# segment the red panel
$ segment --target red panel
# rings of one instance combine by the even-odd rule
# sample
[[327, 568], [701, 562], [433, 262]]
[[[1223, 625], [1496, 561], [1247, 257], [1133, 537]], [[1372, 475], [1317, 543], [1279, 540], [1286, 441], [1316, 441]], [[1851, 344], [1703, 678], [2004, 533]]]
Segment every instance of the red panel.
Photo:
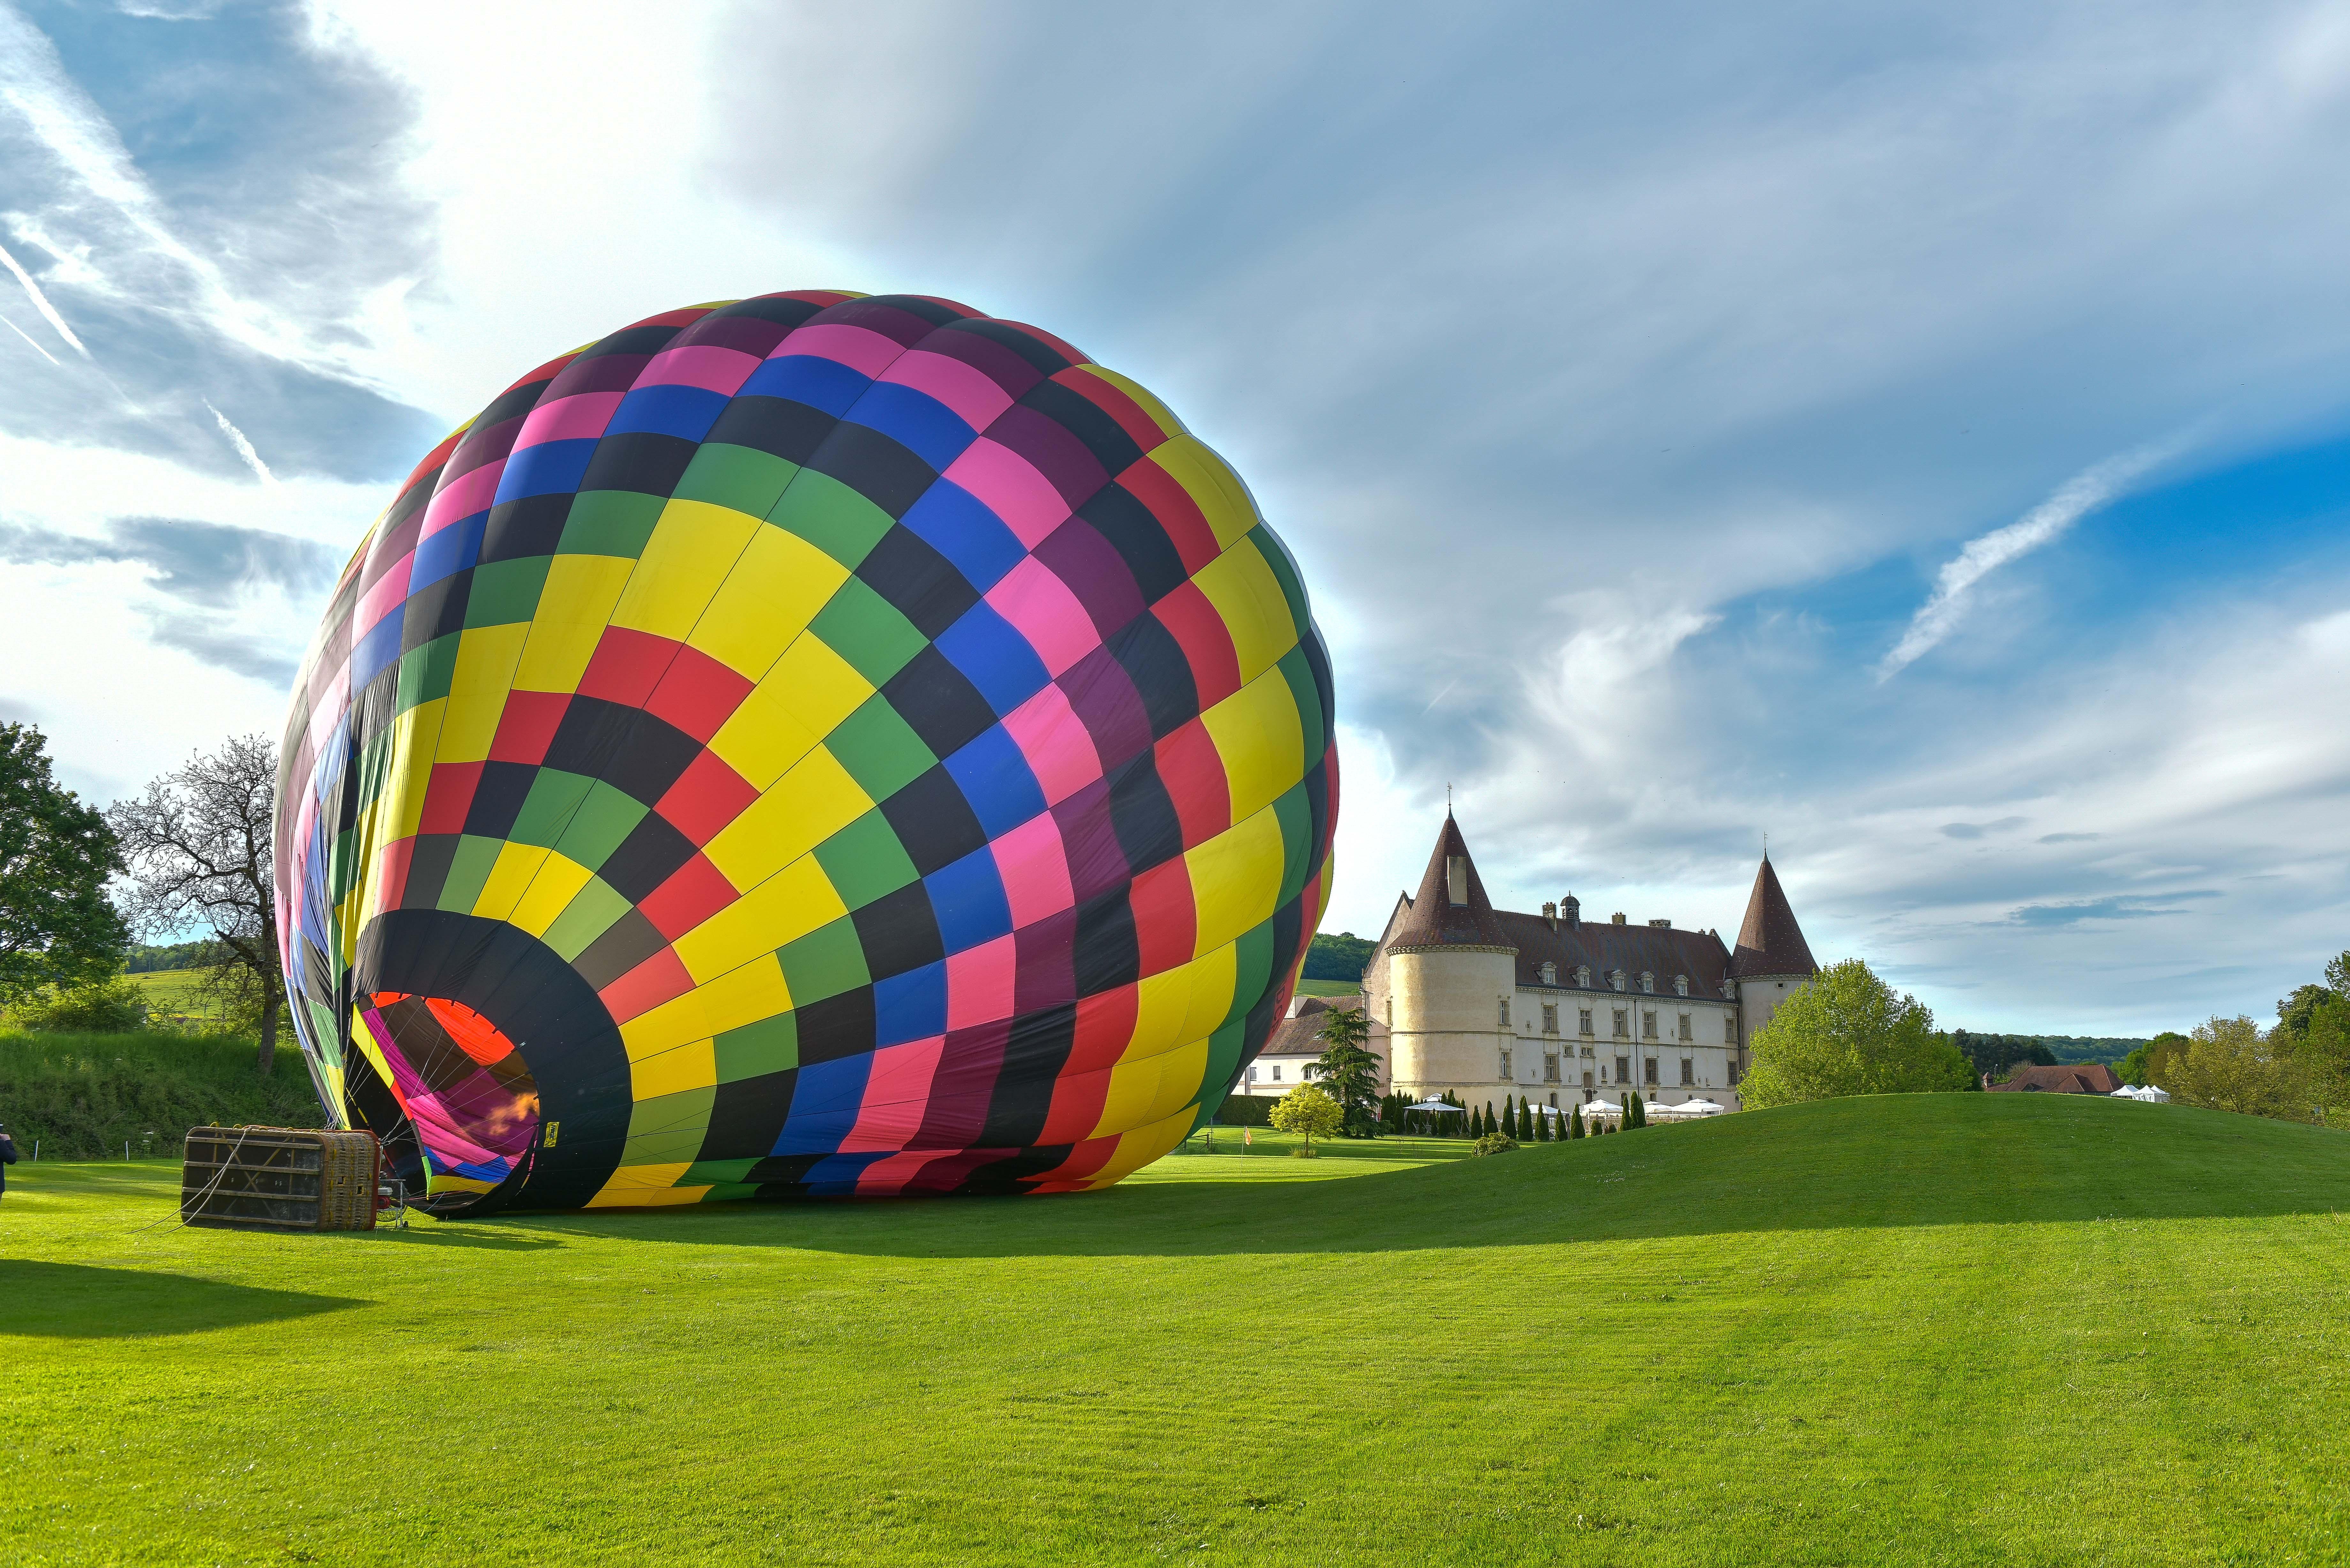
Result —
[[415, 838], [404, 838], [387, 846], [379, 853], [378, 872], [379, 891], [376, 896], [379, 909], [389, 909], [400, 908], [404, 896], [405, 883], [411, 867], [415, 843]]
[[698, 846], [707, 843], [757, 798], [758, 792], [725, 763], [715, 753], [703, 751], [690, 765], [655, 806], [660, 815]]
[[1062, 1164], [1040, 1174], [1037, 1185], [1030, 1189], [1035, 1192], [1046, 1192], [1077, 1190], [1085, 1180], [1100, 1171], [1116, 1151], [1119, 1138], [1116, 1136], [1079, 1142]]
[[1237, 659], [1229, 630], [1218, 611], [1195, 583], [1187, 581], [1162, 598], [1151, 611], [1183, 649], [1199, 691], [1200, 707], [1204, 711], [1236, 691], [1242, 684]]
[[650, 711], [707, 744], [752, 690], [754, 682], [699, 649], [679, 644], [673, 660], [643, 706]]
[[637, 907], [666, 939], [673, 941], [737, 898], [737, 889], [699, 852]]
[[481, 763], [435, 764], [431, 772], [419, 828], [420, 834], [448, 835], [462, 833], [484, 764]]
[[1222, 761], [1202, 721], [1196, 717], [1155, 743], [1156, 769], [1179, 816], [1185, 848], [1200, 846], [1232, 826], [1228, 781]]
[[1169, 434], [1123, 390], [1100, 376], [1074, 369], [1057, 373], [1051, 379], [1075, 391], [1110, 416], [1145, 454], [1169, 440]]
[[1179, 857], [1137, 876], [1128, 892], [1139, 949], [1139, 974], [1149, 976], [1175, 968], [1191, 960], [1196, 938], [1195, 904], [1185, 861]]
[[490, 762], [541, 764], [563, 718], [570, 699], [570, 694], [517, 691], [509, 691], [490, 751]]
[[1055, 1084], [1052, 1104], [1036, 1143], [1041, 1146], [1074, 1144], [1087, 1137], [1098, 1124], [1111, 1083], [1112, 1071], [1107, 1066], [1074, 1075], [1066, 1068]]
[[1216, 536], [1186, 490], [1148, 457], [1117, 476], [1119, 483], [1145, 504], [1170, 535], [1189, 573], [1196, 574], [1222, 553]]
[[607, 626], [578, 684], [579, 694], [641, 709], [682, 646], [674, 641], [627, 628]]
[[[1078, 1001], [1071, 1051], [1061, 1073], [1063, 1079], [1109, 1067], [1117, 1062], [1131, 1042], [1138, 1015], [1138, 987], [1128, 984], [1113, 990], [1088, 995]], [[1090, 1121], [1073, 1137], [1082, 1137], [1091, 1130]], [[1039, 1141], [1067, 1142], [1068, 1137]], [[1093, 1116], [1098, 1118], [1099, 1106], [1097, 1102]], [[1055, 1104], [1062, 1091], [1056, 1087]]]
[[692, 977], [671, 950], [665, 948], [599, 992], [615, 1023], [625, 1023], [692, 989]]

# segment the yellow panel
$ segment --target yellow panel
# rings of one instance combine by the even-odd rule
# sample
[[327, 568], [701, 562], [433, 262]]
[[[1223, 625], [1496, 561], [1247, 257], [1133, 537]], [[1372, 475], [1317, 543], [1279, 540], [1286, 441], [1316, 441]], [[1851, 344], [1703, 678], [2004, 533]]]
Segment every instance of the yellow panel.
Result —
[[1208, 1061], [1209, 1041], [1202, 1038], [1158, 1054], [1122, 1061], [1114, 1067], [1101, 1117], [1091, 1136], [1099, 1137], [1155, 1123], [1195, 1101]]
[[1198, 1110], [1195, 1104], [1188, 1105], [1164, 1119], [1125, 1134], [1109, 1160], [1087, 1182], [1088, 1189], [1104, 1189], [1174, 1149], [1190, 1130]]
[[1137, 989], [1137, 1015], [1135, 1026], [1120, 1059], [1139, 1059], [1157, 1055], [1180, 1043], [1191, 1005], [1192, 989], [1198, 979], [1197, 965], [1207, 961], [1196, 960], [1172, 969], [1141, 978]]
[[1087, 363], [1074, 368], [1081, 372], [1092, 375], [1116, 387], [1140, 407], [1169, 438], [1187, 434], [1186, 429], [1180, 421], [1154, 394], [1125, 376], [1097, 364]]
[[515, 689], [550, 692], [573, 692], [613, 612], [615, 605], [639, 563], [623, 557], [560, 554], [554, 557], [513, 681]]
[[424, 764], [436, 754], [448, 700], [437, 699], [413, 707], [395, 720], [390, 776], [378, 804], [387, 810], [390, 829], [384, 837], [389, 842], [413, 836], [418, 833], [429, 780], [429, 768]]
[[1149, 456], [1184, 488], [1200, 508], [1222, 547], [1228, 549], [1259, 523], [1261, 517], [1243, 482], [1219, 456], [1195, 438], [1187, 434], [1175, 437], [1153, 451]]
[[1304, 738], [1295, 697], [1280, 669], [1269, 669], [1202, 715], [1202, 721], [1223, 763], [1233, 820], [1242, 820], [1272, 803], [1299, 781], [1305, 774]]
[[639, 566], [610, 615], [612, 623], [680, 641], [686, 640], [762, 521], [749, 514], [705, 502], [672, 500], [667, 504], [639, 558]]
[[803, 636], [795, 640], [712, 739], [710, 748], [754, 786], [764, 790], [873, 693], [872, 686], [817, 637]]
[[649, 1058], [682, 1045], [787, 1012], [793, 1003], [776, 957], [770, 951], [621, 1025], [623, 1047], [632, 1061]]
[[546, 848], [509, 841], [502, 846], [497, 858], [471, 911], [473, 916], [496, 920], [504, 920], [528, 889], [540, 867], [552, 852]]
[[769, 952], [846, 913], [846, 907], [811, 855], [743, 893], [740, 898], [673, 943], [673, 950], [698, 982], [734, 969], [764, 952]]
[[544, 864], [506, 918], [515, 926], [541, 938], [593, 876], [593, 872], [567, 857], [550, 851]]
[[1277, 579], [1252, 542], [1244, 542], [1223, 552], [1199, 573], [1194, 579], [1220, 614], [1232, 638], [1242, 681], [1248, 682], [1270, 668], [1298, 641], [1297, 629]]
[[758, 680], [801, 632], [849, 574], [830, 556], [784, 528], [763, 525], [754, 533], [686, 640], [748, 678]]
[[682, 1044], [630, 1064], [632, 1097], [639, 1102], [684, 1091], [712, 1086], [716, 1082], [713, 1042], [705, 1039]]
[[1236, 943], [1228, 943], [1195, 960], [1188, 968], [1193, 978], [1180, 1038], [1205, 1039], [1222, 1024], [1232, 1011], [1237, 978], [1238, 951]]
[[1233, 827], [1186, 853], [1185, 858], [1198, 907], [1195, 955], [1229, 943], [1272, 915], [1284, 867], [1283, 841], [1275, 814], [1268, 807], [1236, 824]]
[[455, 763], [485, 761], [530, 628], [527, 622], [467, 629], [462, 633], [434, 758], [437, 763]]
[[872, 807], [873, 803], [827, 750], [819, 745], [795, 765], [703, 847], [707, 858], [738, 888], [753, 887], [808, 852]]
[[678, 1187], [673, 1184], [691, 1168], [689, 1163], [620, 1167], [615, 1171], [603, 1189], [588, 1201], [588, 1208], [667, 1206], [697, 1202], [711, 1189], [706, 1185]]

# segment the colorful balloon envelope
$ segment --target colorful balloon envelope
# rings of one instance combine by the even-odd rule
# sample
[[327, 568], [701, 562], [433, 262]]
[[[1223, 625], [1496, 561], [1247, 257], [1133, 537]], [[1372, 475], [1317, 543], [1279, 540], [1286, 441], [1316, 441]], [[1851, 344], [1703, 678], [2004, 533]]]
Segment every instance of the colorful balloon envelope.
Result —
[[648, 1206], [735, 1198], [1097, 1189], [1169, 1151], [1214, 1110], [1282, 1016], [1326, 899], [1337, 792], [1330, 669], [1296, 568], [1232, 471], [1142, 389], [1042, 331], [934, 298], [798, 291], [658, 315], [528, 373], [423, 460], [347, 566], [301, 676], [283, 750], [277, 841], [282, 944], [296, 1029], [330, 1120], [378, 1131], [396, 1168], [441, 1208]]

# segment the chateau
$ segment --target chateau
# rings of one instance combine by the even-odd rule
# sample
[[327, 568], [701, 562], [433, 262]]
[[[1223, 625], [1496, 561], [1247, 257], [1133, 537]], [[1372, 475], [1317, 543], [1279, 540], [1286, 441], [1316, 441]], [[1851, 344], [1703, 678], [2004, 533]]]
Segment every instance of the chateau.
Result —
[[1749, 1064], [1747, 1044], [1785, 997], [1816, 974], [1816, 966], [1767, 855], [1758, 870], [1734, 950], [1713, 930], [1681, 930], [1664, 919], [1632, 925], [1618, 912], [1604, 922], [1586, 921], [1572, 894], [1534, 915], [1493, 909], [1459, 827], [1449, 812], [1418, 891], [1399, 898], [1365, 972], [1364, 998], [1390, 1088], [1419, 1098], [1451, 1092], [1472, 1107], [1510, 1096], [1560, 1108], [1637, 1091], [1654, 1105], [1704, 1098], [1738, 1109], [1736, 1089]]

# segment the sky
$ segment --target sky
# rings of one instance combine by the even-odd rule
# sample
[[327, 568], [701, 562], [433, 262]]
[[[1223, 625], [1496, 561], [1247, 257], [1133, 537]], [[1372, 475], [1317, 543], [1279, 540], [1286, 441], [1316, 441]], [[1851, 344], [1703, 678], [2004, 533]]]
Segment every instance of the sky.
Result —
[[1587, 911], [1734, 933], [1764, 840], [1819, 958], [1861, 957], [1952, 1027], [2125, 1036], [2273, 1006], [2350, 940], [2350, 3], [1792, 4], [1249, 5], [240, 5], [187, 0], [0, 3], [0, 718], [37, 723], [71, 786], [104, 802], [233, 732], [276, 732], [330, 578], [418, 456], [529, 367], [660, 309], [797, 286], [938, 295], [1042, 327], [1150, 388], [1238, 469], [1303, 566], [1337, 676], [1344, 794], [1329, 929], [1375, 934], [1423, 867], [1449, 797], [1497, 902], [1528, 909], [1573, 891]]

